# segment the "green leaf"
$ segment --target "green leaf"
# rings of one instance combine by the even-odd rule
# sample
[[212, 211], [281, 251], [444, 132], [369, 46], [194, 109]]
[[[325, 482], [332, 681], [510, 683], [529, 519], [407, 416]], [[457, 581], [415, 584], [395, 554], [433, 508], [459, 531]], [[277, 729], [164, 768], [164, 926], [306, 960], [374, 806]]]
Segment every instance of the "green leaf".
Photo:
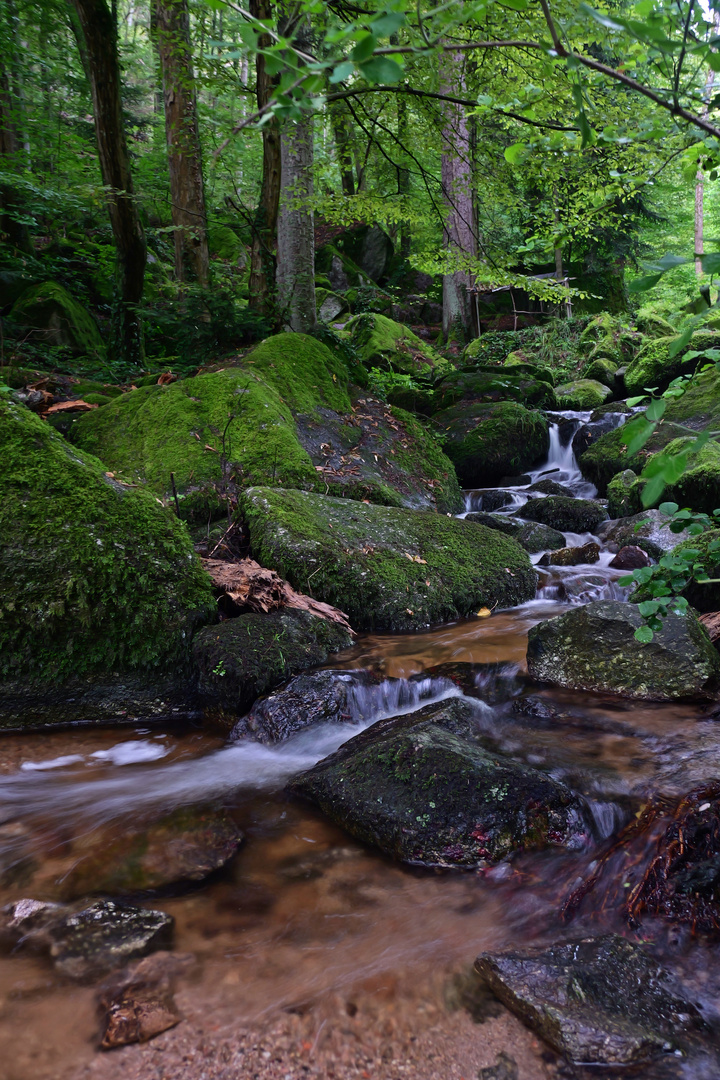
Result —
[[342, 82], [352, 75], [355, 69], [354, 64], [350, 61], [344, 61], [335, 67], [329, 78], [330, 84], [336, 84]]
[[648, 421], [659, 421], [662, 417], [667, 407], [667, 403], [663, 398], [659, 398], [651, 401], [651, 402], [647, 409], [645, 414]]
[[720, 253], [714, 252], [716, 253], [709, 253], [698, 256], [702, 266], [703, 272], [709, 274], [714, 274], [720, 272]]
[[632, 457], [636, 453], [643, 447], [650, 437], [655, 429], [655, 425], [647, 421], [644, 415], [636, 417], [625, 425], [623, 431], [623, 438], [627, 445], [628, 449], [628, 456]]
[[659, 509], [660, 513], [670, 516], [675, 515], [679, 509], [678, 504], [674, 502], [669, 501], [660, 504]]
[[405, 15], [400, 12], [389, 12], [373, 20], [370, 24], [371, 33], [376, 37], [389, 37], [402, 27], [406, 23]]
[[671, 342], [668, 351], [668, 355], [671, 359], [678, 354], [690, 341], [695, 328], [692, 323], [677, 337]]
[[368, 60], [372, 55], [376, 46], [376, 39], [372, 33], [365, 33], [356, 44], [351, 52], [350, 56], [353, 62], [357, 64], [361, 64]]
[[661, 280], [662, 273], [651, 275], [647, 275], [630, 281], [628, 285], [628, 291], [633, 293], [647, 291], [655, 286]]
[[638, 609], [643, 618], [656, 614], [660, 607], [660, 602], [657, 600], [653, 600], [649, 601], [645, 601], [638, 604]]
[[387, 84], [397, 84], [403, 78], [404, 70], [400, 64], [385, 56], [374, 56], [369, 60], [359, 65], [360, 72], [368, 83]]
[[647, 395], [642, 395], [626, 399], [626, 403], [629, 407], [633, 407], [638, 405], [646, 399]]
[[641, 626], [635, 631], [634, 636], [637, 641], [641, 643], [648, 643], [652, 642], [654, 636], [652, 630], [647, 626]]
[[504, 156], [507, 162], [512, 165], [522, 164], [532, 154], [530, 149], [525, 143], [515, 143], [505, 149]]

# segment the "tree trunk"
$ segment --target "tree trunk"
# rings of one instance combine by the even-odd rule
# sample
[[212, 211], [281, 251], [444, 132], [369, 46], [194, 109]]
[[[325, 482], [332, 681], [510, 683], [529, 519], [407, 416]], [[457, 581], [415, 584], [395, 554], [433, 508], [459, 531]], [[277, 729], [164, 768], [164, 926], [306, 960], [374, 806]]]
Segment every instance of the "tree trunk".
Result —
[[341, 101], [329, 105], [330, 120], [333, 132], [343, 193], [348, 196], [354, 196], [356, 192], [355, 178], [353, 167], [353, 144], [349, 113], [343, 102]]
[[153, 23], [163, 85], [165, 121], [175, 252], [175, 278], [182, 282], [190, 277], [202, 287], [209, 285], [209, 256], [206, 211], [191, 48], [188, 0], [154, 0]]
[[[400, 144], [400, 153], [404, 154], [408, 139], [407, 106], [407, 100], [404, 95], [398, 95], [397, 108], [398, 139]], [[407, 220], [403, 220], [400, 225], [400, 255], [403, 260], [407, 260], [410, 253], [412, 238], [411, 225]], [[410, 170], [406, 165], [398, 166], [398, 194], [403, 197], [403, 201], [406, 209], [406, 198], [410, 193]]]
[[142, 298], [146, 257], [146, 244], [134, 197], [128, 150], [122, 118], [120, 73], [115, 28], [110, 10], [104, 0], [70, 0], [76, 17], [73, 24], [91, 89], [96, 136], [102, 177], [107, 193], [107, 203], [116, 250], [118, 294], [114, 343], [116, 358], [127, 363], [142, 364], [144, 357], [142, 326], [138, 305]]
[[[263, 163], [261, 193], [254, 224], [250, 263], [249, 294], [249, 308], [261, 315], [270, 316], [274, 314], [275, 260], [281, 175], [280, 130], [274, 117], [262, 130], [263, 148]], [[255, 56], [256, 74], [256, 93], [258, 109], [264, 108], [270, 99], [275, 81], [267, 74], [264, 56], [257, 52]], [[250, 9], [255, 18], [266, 20], [272, 16], [272, 6], [269, 0], [251, 0]], [[261, 35], [259, 39], [260, 48], [271, 43], [269, 35]]]
[[[472, 185], [472, 160], [469, 129], [463, 106], [446, 103], [443, 112], [441, 179], [446, 212], [444, 227], [444, 247], [461, 255], [476, 256], [477, 250]], [[474, 282], [472, 274], [460, 269], [443, 277], [443, 334], [446, 342], [452, 341], [465, 342], [476, 335], [476, 324], [472, 288]], [[456, 96], [465, 90], [464, 77], [457, 74], [462, 71], [463, 58], [461, 53], [445, 53], [441, 62], [441, 91]]]
[[286, 120], [281, 129], [281, 207], [278, 223], [278, 254], [277, 277], [279, 313], [282, 324], [294, 330], [307, 333], [316, 326], [316, 310], [314, 272], [314, 215], [310, 202], [313, 192], [313, 124], [311, 116], [305, 116], [299, 121]]
[[[0, 163], [6, 172], [20, 171], [23, 164], [23, 149], [20, 131], [20, 122], [22, 114], [22, 98], [20, 93], [17, 36], [17, 14], [14, 3], [0, 1], [0, 16], [2, 20], [0, 27], [0, 41], [5, 40], [6, 49], [0, 53]], [[11, 184], [1, 184], [0, 189], [0, 233], [11, 246], [27, 254], [31, 251], [28, 228], [16, 219], [21, 210], [21, 201], [17, 189]]]

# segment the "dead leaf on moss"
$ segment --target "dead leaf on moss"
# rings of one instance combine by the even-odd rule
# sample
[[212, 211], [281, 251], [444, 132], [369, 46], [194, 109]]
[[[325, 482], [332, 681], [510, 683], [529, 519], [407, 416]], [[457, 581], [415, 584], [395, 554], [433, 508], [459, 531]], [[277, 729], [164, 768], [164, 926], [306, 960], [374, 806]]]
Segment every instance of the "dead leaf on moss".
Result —
[[81, 399], [78, 399], [70, 401], [62, 402], [52, 405], [46, 410], [46, 415], [72, 411], [83, 412], [89, 411], [99, 408], [97, 404], [88, 403]]

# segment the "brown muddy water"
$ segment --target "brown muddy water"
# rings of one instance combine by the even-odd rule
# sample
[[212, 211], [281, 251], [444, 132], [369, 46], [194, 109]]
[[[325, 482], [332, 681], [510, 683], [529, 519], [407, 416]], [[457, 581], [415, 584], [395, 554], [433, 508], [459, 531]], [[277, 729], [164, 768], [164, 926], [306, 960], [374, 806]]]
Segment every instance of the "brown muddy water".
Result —
[[[435, 1080], [505, 1077], [502, 1053], [512, 1058], [518, 1080], [573, 1075], [512, 1016], [480, 993], [469, 971], [477, 953], [608, 928], [628, 933], [612, 910], [592, 901], [569, 928], [560, 924], [560, 900], [583, 878], [601, 841], [628, 820], [650, 792], [678, 793], [717, 772], [720, 728], [700, 707], [651, 705], [528, 687], [522, 669], [528, 626], [562, 607], [542, 598], [519, 609], [410, 636], [365, 635], [332, 666], [371, 668], [389, 678], [408, 678], [445, 662], [481, 664], [477, 708], [489, 744], [562, 778], [590, 801], [597, 826], [593, 847], [583, 855], [529, 855], [485, 874], [436, 873], [400, 867], [354, 841], [311, 809], [282, 795], [285, 778], [334, 749], [359, 728], [345, 724], [308, 732], [275, 749], [248, 742], [224, 746], [221, 738], [188, 728], [83, 729], [30, 736], [5, 735], [0, 743], [0, 853], [3, 860], [2, 901], [47, 895], [74, 863], [73, 840], [101, 825], [119, 837], [138, 816], [213, 799], [223, 802], [246, 833], [246, 843], [229, 865], [200, 886], [138, 899], [176, 917], [175, 952], [191, 955], [175, 996], [185, 1020], [148, 1044], [100, 1053], [93, 989], [61, 979], [45, 958], [20, 952], [0, 957], [0, 1079], [7, 1080], [245, 1077], [292, 1080], [308, 1076]], [[665, 935], [654, 947], [673, 956], [707, 1000], [716, 996], [715, 947]], [[512, 711], [512, 703], [530, 692], [556, 708], [551, 723]], [[482, 702], [488, 672], [499, 669], [506, 679], [505, 701]]]

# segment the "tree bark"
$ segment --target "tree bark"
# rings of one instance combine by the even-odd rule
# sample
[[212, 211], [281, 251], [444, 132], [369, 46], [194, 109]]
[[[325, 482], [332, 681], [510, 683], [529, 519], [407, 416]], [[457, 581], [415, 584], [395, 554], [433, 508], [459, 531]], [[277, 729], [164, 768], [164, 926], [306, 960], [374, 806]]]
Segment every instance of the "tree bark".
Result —
[[[446, 212], [444, 227], [444, 247], [460, 255], [477, 256], [477, 242], [472, 185], [472, 160], [469, 128], [463, 106], [446, 102], [443, 112], [441, 179]], [[474, 283], [472, 275], [463, 269], [443, 276], [443, 334], [446, 342], [454, 340], [464, 342], [475, 336], [476, 330], [473, 296], [470, 291]], [[465, 89], [462, 67], [463, 60], [462, 53], [444, 53], [441, 63], [441, 92], [459, 96]]]
[[163, 89], [165, 121], [175, 252], [175, 278], [181, 282], [191, 278], [202, 287], [208, 287], [210, 273], [206, 210], [193, 69], [188, 0], [155, 0], [153, 10], [153, 28], [159, 58]]
[[[263, 148], [262, 184], [258, 208], [255, 218], [250, 261], [249, 296], [249, 308], [261, 315], [270, 316], [274, 315], [275, 257], [281, 178], [280, 130], [274, 117], [262, 130]], [[263, 109], [270, 99], [275, 82], [266, 71], [265, 58], [257, 52], [255, 56], [256, 74], [256, 94], [258, 109]], [[250, 0], [250, 10], [254, 17], [264, 20], [271, 18], [272, 4], [267, 0]], [[270, 43], [269, 35], [261, 35], [258, 43], [262, 47]]]
[[146, 243], [134, 196], [129, 156], [122, 118], [120, 72], [118, 58], [116, 32], [111, 12], [104, 0], [70, 0], [74, 14], [73, 25], [91, 89], [96, 137], [103, 182], [106, 188], [109, 214], [117, 255], [117, 292], [114, 350], [116, 358], [127, 363], [141, 364], [144, 359], [142, 324], [138, 306], [142, 298], [146, 260]]
[[286, 120], [281, 129], [281, 207], [278, 223], [278, 253], [277, 278], [279, 315], [282, 324], [294, 330], [307, 333], [315, 327], [317, 321], [314, 274], [314, 215], [310, 202], [313, 192], [313, 124], [311, 116], [307, 115], [298, 121]]
[[[7, 50], [0, 53], [0, 161], [7, 172], [21, 171], [24, 156], [19, 122], [22, 114], [17, 43], [17, 14], [14, 3], [6, 1], [0, 3], [0, 15], [4, 24], [0, 29], [6, 41]], [[0, 188], [0, 232], [11, 246], [27, 254], [31, 251], [28, 228], [16, 219], [21, 209], [21, 201], [17, 189], [10, 184], [2, 184]]]
[[329, 105], [329, 113], [335, 144], [343, 194], [353, 197], [356, 193], [355, 179], [353, 167], [353, 144], [349, 112], [342, 101]]

